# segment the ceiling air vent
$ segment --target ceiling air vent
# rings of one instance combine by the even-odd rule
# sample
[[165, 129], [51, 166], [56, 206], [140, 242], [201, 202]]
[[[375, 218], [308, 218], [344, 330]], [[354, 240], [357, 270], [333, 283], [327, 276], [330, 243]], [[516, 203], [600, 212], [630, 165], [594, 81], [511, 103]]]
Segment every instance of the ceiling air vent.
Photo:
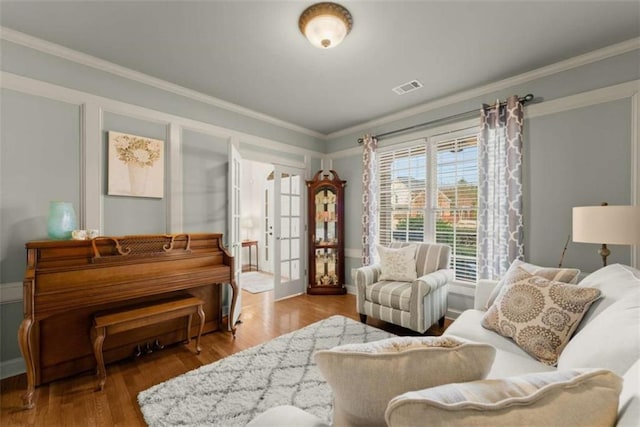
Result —
[[417, 80], [413, 80], [411, 81], [403, 84], [396, 87], [392, 89], [396, 94], [401, 95], [411, 92], [420, 88], [424, 86]]

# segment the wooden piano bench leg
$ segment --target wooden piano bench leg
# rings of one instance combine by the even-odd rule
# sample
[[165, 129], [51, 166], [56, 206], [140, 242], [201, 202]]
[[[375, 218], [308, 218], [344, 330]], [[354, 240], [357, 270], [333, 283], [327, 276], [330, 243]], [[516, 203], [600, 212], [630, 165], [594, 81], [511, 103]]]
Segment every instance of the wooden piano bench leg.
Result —
[[191, 340], [191, 332], [190, 334], [191, 328], [193, 315], [192, 313], [187, 315], [187, 322], [186, 337], [185, 346], [187, 346], [190, 344]]
[[200, 343], [200, 339], [204, 329], [205, 323], [205, 314], [203, 308], [203, 304], [199, 304], [197, 308], [197, 312], [199, 317], [200, 323], [196, 340], [196, 350], [197, 354], [200, 354], [201, 350]]
[[106, 371], [104, 362], [103, 351], [103, 345], [106, 333], [105, 328], [103, 327], [94, 327], [91, 331], [91, 335], [93, 347], [94, 354], [96, 359], [97, 367], [97, 374], [99, 378], [99, 383], [96, 391], [104, 391], [104, 386], [106, 382]]

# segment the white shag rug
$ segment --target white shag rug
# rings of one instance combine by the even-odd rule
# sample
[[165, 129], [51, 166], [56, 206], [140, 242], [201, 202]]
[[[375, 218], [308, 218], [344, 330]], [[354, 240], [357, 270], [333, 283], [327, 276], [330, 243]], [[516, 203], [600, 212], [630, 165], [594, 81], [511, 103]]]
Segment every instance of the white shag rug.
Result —
[[245, 350], [152, 387], [139, 393], [138, 400], [144, 418], [149, 426], [243, 426], [259, 414], [274, 406], [283, 405], [293, 405], [311, 413], [329, 422], [331, 417], [332, 395], [330, 388], [321, 375], [313, 360], [313, 354], [316, 350], [332, 348], [337, 345], [375, 341], [393, 336], [389, 333], [342, 316], [333, 316], [290, 333], [283, 335], [265, 343]]

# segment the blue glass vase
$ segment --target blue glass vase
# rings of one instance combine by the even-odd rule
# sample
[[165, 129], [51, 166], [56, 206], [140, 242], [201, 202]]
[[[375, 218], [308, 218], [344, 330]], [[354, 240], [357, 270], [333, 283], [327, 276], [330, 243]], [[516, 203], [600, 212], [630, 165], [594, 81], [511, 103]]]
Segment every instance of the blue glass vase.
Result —
[[50, 204], [48, 220], [47, 224], [48, 238], [56, 240], [62, 240], [71, 239], [72, 231], [77, 228], [77, 221], [75, 212], [71, 202], [52, 201]]

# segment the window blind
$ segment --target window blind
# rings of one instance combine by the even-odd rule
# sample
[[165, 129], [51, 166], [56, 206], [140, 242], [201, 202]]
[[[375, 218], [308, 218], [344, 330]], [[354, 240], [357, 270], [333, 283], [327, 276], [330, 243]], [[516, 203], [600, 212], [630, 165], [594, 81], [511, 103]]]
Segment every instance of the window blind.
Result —
[[452, 267], [455, 272], [456, 279], [466, 281], [476, 281], [477, 257], [477, 217], [478, 195], [478, 162], [477, 137], [473, 135], [467, 137], [441, 141], [435, 145], [435, 154], [432, 158], [432, 167], [435, 171], [436, 181], [434, 189], [437, 193], [436, 202], [433, 208], [435, 223], [435, 236], [436, 242], [448, 244], [452, 249]]
[[379, 185], [378, 202], [379, 211], [378, 220], [378, 240], [381, 245], [388, 245], [393, 241], [424, 241], [424, 216], [427, 198], [427, 154], [426, 145], [424, 142], [419, 145], [392, 151], [383, 152], [378, 154], [378, 181]]

